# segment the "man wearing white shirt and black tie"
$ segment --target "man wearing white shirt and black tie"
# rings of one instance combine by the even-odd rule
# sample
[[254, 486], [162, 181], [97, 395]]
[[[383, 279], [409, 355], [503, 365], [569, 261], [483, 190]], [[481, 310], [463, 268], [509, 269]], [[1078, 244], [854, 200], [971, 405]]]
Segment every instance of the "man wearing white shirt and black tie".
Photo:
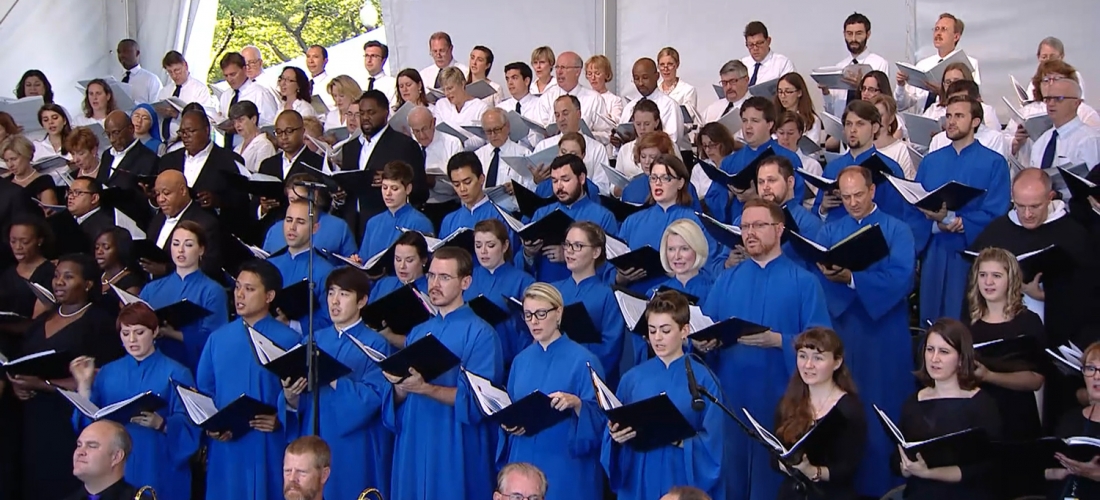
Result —
[[[725, 99], [720, 99], [707, 107], [703, 112], [702, 116], [703, 124], [715, 122], [727, 114], [739, 108], [748, 96], [748, 82], [749, 78], [747, 67], [740, 60], [732, 60], [725, 63], [720, 70], [720, 83], [725, 95]], [[740, 133], [740, 130], [730, 130], [731, 135]]]
[[[173, 96], [188, 104], [197, 103], [207, 109], [215, 108], [214, 100], [207, 85], [190, 74], [188, 63], [180, 52], [174, 50], [167, 52], [162, 61], [162, 65], [169, 77], [170, 84], [162, 87], [155, 101], [160, 101]], [[161, 118], [161, 123], [157, 124], [161, 129], [161, 137], [165, 144], [169, 143], [172, 138], [176, 137], [179, 126], [179, 111], [170, 106], [162, 106], [155, 109]]]
[[[632, 70], [633, 82], [641, 97], [630, 102], [624, 107], [620, 123], [628, 123], [632, 121], [634, 108], [641, 99], [647, 99], [653, 101], [658, 107], [663, 128], [675, 144], [683, 133], [684, 126], [682, 112], [679, 104], [658, 88], [658, 72], [656, 62], [649, 58], [640, 58], [634, 64]], [[622, 141], [615, 134], [612, 138], [612, 143]]]
[[599, 132], [603, 130], [605, 139], [609, 137], [612, 125], [608, 119], [603, 118], [606, 114], [604, 102], [600, 94], [591, 89], [580, 85], [580, 78], [582, 73], [583, 61], [579, 55], [574, 52], [564, 52], [558, 56], [555, 68], [557, 85], [546, 88], [539, 98], [539, 122], [547, 125], [555, 122], [555, 103], [560, 96], [569, 94], [576, 97], [580, 104], [580, 117], [596, 135], [600, 136]]
[[[131, 91], [131, 98], [138, 104], [155, 102], [157, 94], [161, 89], [162, 85], [158, 77], [149, 71], [142, 68], [139, 63], [140, 49], [137, 42], [131, 39], [122, 39], [117, 46], [117, 57], [124, 70], [121, 82], [129, 84]], [[128, 112], [131, 110], [123, 110]]]
[[[497, 107], [506, 111], [513, 111], [520, 114], [524, 118], [534, 122], [540, 122], [538, 104], [539, 97], [529, 91], [535, 73], [525, 62], [513, 62], [505, 66], [505, 80], [508, 91], [512, 97], [497, 104]], [[526, 138], [528, 145], [533, 145], [545, 138], [533, 129]]]
[[775, 53], [771, 49], [771, 39], [766, 26], [761, 21], [753, 21], [747, 24], [744, 31], [745, 44], [749, 51], [749, 56], [742, 58], [741, 62], [748, 68], [749, 74], [748, 86], [751, 86], [777, 79], [787, 73], [796, 71], [795, 67], [788, 57]]
[[[281, 101], [281, 95], [278, 90], [278, 87], [273, 77], [263, 75], [264, 64], [262, 58], [262, 54], [256, 46], [248, 45], [239, 51], [246, 61], [244, 70], [248, 78], [253, 82], [272, 94], [277, 102]], [[273, 121], [274, 117], [269, 120]]]
[[319, 96], [326, 106], [331, 109], [335, 107], [335, 102], [326, 90], [328, 84], [331, 80], [331, 76], [327, 73], [326, 68], [328, 61], [328, 53], [325, 47], [318, 45], [312, 45], [306, 50], [305, 57], [312, 96], [313, 95]]
[[1035, 143], [1031, 150], [1030, 166], [1046, 169], [1067, 164], [1085, 164], [1090, 170], [1100, 163], [1100, 131], [1085, 125], [1077, 115], [1077, 109], [1081, 102], [1079, 84], [1071, 79], [1064, 78], [1043, 85], [1042, 91], [1048, 114], [1053, 121], [1053, 128], [1045, 132]]
[[[949, 13], [942, 13], [933, 29], [933, 44], [938, 53], [917, 62], [916, 67], [923, 71], [929, 70], [953, 54], [957, 49], [957, 44], [960, 40], [965, 26], [962, 20]], [[908, 84], [908, 76], [899, 70], [896, 77], [897, 85], [895, 92], [895, 98], [899, 110], [915, 107], [915, 113], [919, 114], [935, 102], [935, 98], [941, 93], [940, 82], [925, 82], [934, 90], [931, 94], [927, 91]], [[973, 71], [974, 81], [980, 84], [978, 61], [968, 54], [968, 59]]]
[[[580, 133], [580, 100], [574, 95], [561, 95], [554, 104], [554, 112], [555, 120], [561, 134], [544, 139], [533, 148], [535, 153], [552, 147], [557, 148], [562, 135], [569, 132]], [[586, 142], [584, 160], [587, 168], [591, 175], [590, 179], [597, 185], [601, 193], [611, 193], [611, 187], [603, 166], [610, 164], [605, 147], [595, 139], [585, 134], [581, 134]]]
[[[844, 22], [843, 33], [849, 56], [837, 63], [836, 67], [846, 67], [850, 65], [868, 65], [874, 71], [880, 71], [886, 73], [888, 69], [888, 62], [882, 57], [869, 51], [868, 44], [871, 33], [871, 21], [864, 15], [857, 12], [850, 15]], [[861, 98], [859, 88], [864, 75], [861, 73], [851, 82], [856, 89], [847, 91], [822, 87], [824, 98], [824, 109], [835, 116], [841, 116], [846, 108], [848, 102]]]
[[390, 102], [395, 102], [396, 90], [396, 78], [385, 74], [383, 69], [388, 57], [388, 46], [376, 40], [370, 40], [363, 45], [364, 59], [364, 66], [368, 75], [368, 79], [362, 87], [364, 91], [375, 89], [382, 91]]
[[485, 188], [506, 185], [512, 181], [519, 182], [529, 189], [534, 190], [536, 186], [532, 180], [524, 178], [515, 173], [512, 169], [502, 158], [509, 157], [522, 157], [531, 154], [529, 150], [510, 139], [510, 126], [504, 111], [499, 108], [491, 108], [482, 114], [481, 122], [488, 144], [474, 151], [485, 168]]
[[462, 141], [451, 135], [436, 132], [436, 119], [427, 107], [417, 105], [408, 115], [408, 124], [413, 137], [425, 157], [425, 170], [430, 188], [428, 200], [423, 207], [422, 211], [432, 222], [438, 233], [443, 218], [449, 213], [458, 209], [460, 204], [456, 193], [446, 173], [446, 166], [451, 157], [464, 150]]
[[469, 70], [467, 66], [455, 62], [453, 55], [453, 44], [450, 35], [445, 32], [437, 32], [432, 34], [429, 40], [430, 50], [430, 54], [433, 60], [433, 64], [426, 67], [420, 71], [421, 78], [425, 85], [435, 89], [441, 89], [442, 83], [439, 79], [439, 75], [442, 69], [453, 66], [461, 69], [463, 74], [468, 74]]
[[[255, 104], [259, 112], [259, 127], [273, 124], [279, 109], [279, 105], [272, 93], [249, 78], [246, 72], [246, 58], [240, 53], [232, 52], [224, 55], [220, 62], [220, 67], [226, 82], [230, 86], [230, 90], [223, 93], [220, 97], [220, 108], [223, 114], [227, 115], [230, 108], [235, 104], [241, 101], [250, 101]], [[233, 149], [236, 136], [231, 124], [226, 128], [221, 130], [224, 134], [222, 145], [228, 149]]]

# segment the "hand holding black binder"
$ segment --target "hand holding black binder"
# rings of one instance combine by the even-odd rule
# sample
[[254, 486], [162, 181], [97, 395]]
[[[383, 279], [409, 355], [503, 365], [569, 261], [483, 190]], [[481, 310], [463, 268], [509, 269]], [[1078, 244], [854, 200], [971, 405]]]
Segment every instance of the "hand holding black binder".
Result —
[[728, 248], [732, 249], [738, 246], [743, 246], [743, 239], [739, 227], [723, 223], [714, 218], [702, 213], [696, 212], [705, 230], [719, 243]]
[[420, 339], [408, 345], [403, 349], [387, 357], [382, 353], [357, 341], [355, 343], [367, 357], [379, 365], [384, 372], [397, 377], [405, 378], [411, 376], [410, 369], [415, 369], [421, 376], [424, 381], [428, 383], [460, 364], [460, 359], [437, 339], [433, 334], [429, 333]]
[[[288, 349], [284, 350], [267, 337], [252, 327], [247, 326], [255, 357], [262, 366], [273, 373], [281, 380], [290, 379], [294, 381], [308, 376], [308, 358], [306, 345], [298, 344]], [[316, 384], [320, 387], [348, 374], [352, 371], [323, 350], [317, 347], [318, 378]]]
[[57, 387], [57, 392], [67, 399], [75, 408], [88, 418], [93, 420], [108, 419], [124, 425], [130, 423], [131, 418], [143, 412], [154, 412], [167, 406], [167, 402], [157, 394], [147, 391], [121, 401], [100, 408], [85, 397], [76, 392]]
[[864, 271], [879, 261], [889, 256], [889, 248], [881, 229], [877, 223], [863, 227], [829, 248], [823, 246], [804, 236], [792, 231], [790, 240], [794, 246], [795, 250], [809, 261], [828, 266], [837, 266], [855, 272]]
[[990, 456], [990, 442], [985, 432], [979, 428], [971, 428], [920, 441], [908, 441], [899, 429], [877, 405], [873, 405], [883, 430], [896, 445], [900, 446], [909, 460], [916, 461], [918, 453], [929, 468], [933, 468], [953, 465], [964, 465], [980, 461]]
[[[212, 314], [212, 312], [201, 306], [184, 298], [178, 301], [154, 310], [160, 322], [165, 323], [177, 329], [182, 329], [203, 319]], [[142, 303], [149, 306], [147, 302], [111, 283], [111, 289], [124, 305], [129, 305], [135, 303]]]
[[275, 407], [244, 394], [239, 396], [221, 409], [217, 408], [211, 396], [204, 394], [193, 388], [187, 387], [173, 381], [185, 409], [193, 423], [208, 432], [219, 434], [230, 432], [234, 441], [252, 430], [250, 422], [258, 416], [276, 415], [278, 411]]
[[541, 240], [544, 245], [559, 245], [563, 243], [569, 226], [575, 221], [561, 210], [556, 209], [545, 215], [539, 220], [524, 224], [499, 206], [494, 205], [512, 231], [518, 234], [522, 240], [531, 242]]
[[435, 314], [434, 309], [410, 283], [368, 304], [362, 311], [362, 318], [367, 326], [377, 331], [389, 328], [394, 334], [407, 335], [414, 327], [427, 321]]
[[483, 413], [503, 426], [509, 428], [523, 428], [525, 436], [532, 436], [569, 418], [574, 413], [570, 410], [560, 411], [553, 408], [551, 398], [540, 391], [535, 391], [516, 401], [512, 401], [506, 391], [495, 386], [487, 379], [468, 371], [462, 370], [467, 379]]
[[950, 181], [930, 191], [925, 190], [920, 183], [890, 176], [886, 179], [891, 183], [907, 202], [919, 208], [933, 212], [938, 212], [945, 204], [948, 211], [957, 211], [974, 199], [983, 194], [986, 190], [973, 187], [954, 181]]
[[48, 350], [26, 355], [19, 358], [9, 360], [6, 356], [0, 353], [0, 366], [6, 374], [38, 377], [44, 380], [69, 378], [69, 365], [75, 357], [62, 351]]
[[1040, 345], [1037, 337], [1026, 335], [996, 340], [987, 342], [977, 343], [973, 346], [978, 360], [990, 371], [1000, 373], [1009, 373], [1021, 371], [1038, 371], [1042, 359]]
[[646, 451], [666, 446], [694, 437], [698, 433], [695, 429], [680, 412], [665, 393], [624, 405], [607, 386], [590, 365], [589, 370], [595, 390], [598, 403], [610, 422], [616, 424], [619, 429], [631, 428], [636, 433], [635, 437], [624, 444], [640, 451]]
[[660, 252], [648, 245], [632, 250], [622, 241], [609, 236], [605, 247], [608, 260], [616, 269], [624, 271], [632, 269], [645, 271], [647, 278], [668, 275], [661, 261]]

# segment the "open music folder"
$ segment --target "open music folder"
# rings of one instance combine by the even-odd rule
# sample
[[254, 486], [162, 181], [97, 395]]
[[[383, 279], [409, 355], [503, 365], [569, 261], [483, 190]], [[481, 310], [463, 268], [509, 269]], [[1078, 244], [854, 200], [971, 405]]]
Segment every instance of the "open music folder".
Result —
[[110, 404], [101, 408], [77, 392], [56, 387], [57, 391], [71, 403], [81, 413], [92, 420], [109, 419], [125, 425], [129, 422], [131, 418], [143, 412], [154, 412], [167, 406], [167, 401], [151, 391], [146, 391], [121, 401]]
[[[308, 364], [307, 346], [303, 344], [298, 344], [289, 349], [285, 350], [278, 346], [273, 341], [251, 326], [247, 326], [255, 357], [262, 366], [276, 375], [281, 381], [289, 378], [293, 381], [303, 378], [307, 378], [309, 373]], [[318, 347], [317, 351], [318, 375], [318, 386], [327, 384], [351, 372], [349, 368]]]
[[560, 412], [552, 407], [550, 397], [537, 390], [513, 402], [505, 390], [494, 386], [488, 379], [463, 369], [464, 374], [468, 381], [483, 413], [500, 424], [510, 428], [523, 428], [526, 436], [532, 436], [567, 419], [574, 413], [570, 410]]
[[185, 409], [193, 423], [208, 432], [217, 433], [230, 432], [235, 440], [252, 430], [250, 422], [258, 416], [278, 414], [276, 408], [247, 395], [242, 394], [220, 409], [214, 403], [212, 397], [173, 381]]
[[624, 444], [640, 451], [646, 451], [673, 444], [695, 436], [697, 432], [694, 428], [680, 412], [665, 393], [625, 405], [620, 401], [589, 364], [590, 376], [595, 389], [598, 403], [610, 422], [617, 424], [621, 428], [632, 428], [637, 435]]

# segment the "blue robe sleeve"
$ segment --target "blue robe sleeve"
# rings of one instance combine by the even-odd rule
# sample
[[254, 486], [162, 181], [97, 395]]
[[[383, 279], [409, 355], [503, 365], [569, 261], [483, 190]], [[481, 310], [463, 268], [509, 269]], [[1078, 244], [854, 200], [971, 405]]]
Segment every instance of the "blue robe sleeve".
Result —
[[[602, 444], [602, 432], [606, 431], [606, 419], [596, 400], [594, 387], [586, 370], [582, 368], [573, 374], [574, 381], [573, 386], [580, 389], [574, 394], [580, 399], [582, 406], [579, 415], [572, 419], [573, 425], [571, 430], [569, 447], [571, 456], [579, 458], [591, 455], [598, 452]], [[591, 359], [590, 364], [600, 378], [606, 380], [604, 371], [598, 359]]]
[[[462, 357], [461, 366], [474, 373], [483, 376], [499, 386], [503, 380], [503, 359], [500, 342], [494, 330], [486, 324], [478, 324], [468, 320], [466, 328], [470, 330], [470, 339], [465, 347], [466, 351]], [[475, 425], [481, 423], [485, 418], [465, 376], [459, 374], [457, 383], [454, 408], [456, 421], [468, 425]]]
[[600, 330], [602, 341], [598, 344], [584, 344], [598, 358], [602, 366], [611, 367], [611, 370], [617, 371], [622, 354], [625, 331], [625, 322], [618, 308], [618, 304], [612, 292], [604, 293], [602, 303], [599, 311], [588, 311], [592, 319], [600, 318], [596, 325]]
[[[720, 487], [724, 481], [722, 471], [726, 461], [725, 444], [729, 437], [729, 418], [716, 405], [708, 403], [703, 417], [702, 428], [697, 435], [683, 442], [687, 483], [710, 493], [713, 498], [723, 498], [724, 488]], [[723, 404], [727, 402], [715, 378], [704, 365], [700, 364], [695, 368], [695, 372], [701, 374], [700, 383], [709, 393], [716, 396]]]
[[[913, 246], [913, 238], [905, 225], [895, 225], [896, 229], [888, 237], [890, 252], [887, 258], [864, 271], [853, 272], [854, 292], [872, 319], [879, 319], [886, 314], [900, 302], [906, 300], [913, 287], [915, 261], [910, 250]], [[837, 285], [850, 290], [846, 285]], [[834, 292], [830, 290], [830, 296]]]
[[[619, 491], [631, 481], [632, 473], [635, 468], [635, 454], [632, 449], [616, 442], [611, 438], [609, 422], [602, 431], [601, 446], [601, 455], [600, 460], [609, 481], [609, 486], [612, 491]], [[625, 403], [630, 400], [626, 397], [633, 393], [636, 377], [624, 377], [616, 391], [619, 399]]]
[[214, 359], [216, 347], [216, 343], [212, 341], [215, 337], [208, 337], [205, 346], [202, 351], [196, 371], [195, 382], [196, 380], [196, 388], [201, 392], [214, 398], [216, 389], [215, 368], [216, 359]]
[[204, 350], [210, 334], [228, 322], [228, 297], [223, 289], [211, 283], [211, 286], [205, 287], [202, 292], [200, 305], [213, 313], [200, 321], [195, 335], [184, 335], [184, 342], [191, 360], [198, 359]]
[[[979, 199], [981, 205], [964, 207], [965, 208], [956, 214], [963, 219], [963, 227], [966, 238], [966, 245], [969, 247], [977, 237], [993, 219], [1005, 214], [1011, 204], [1009, 168], [1005, 159], [998, 155], [993, 166], [989, 167], [989, 177], [986, 192]], [[972, 200], [971, 204], [977, 205]]]
[[[166, 395], [168, 400], [166, 423], [167, 443], [170, 449], [169, 455], [173, 459], [175, 467], [181, 467], [188, 463], [199, 447], [202, 430], [191, 421], [177, 391], [171, 389], [171, 394]], [[186, 386], [195, 386], [195, 381], [190, 373], [184, 368], [173, 370], [172, 379]]]
[[723, 223], [729, 224], [730, 220], [730, 213], [728, 209], [730, 197], [730, 193], [728, 187], [722, 184], [713, 181], [705, 194], [704, 199], [707, 214]]

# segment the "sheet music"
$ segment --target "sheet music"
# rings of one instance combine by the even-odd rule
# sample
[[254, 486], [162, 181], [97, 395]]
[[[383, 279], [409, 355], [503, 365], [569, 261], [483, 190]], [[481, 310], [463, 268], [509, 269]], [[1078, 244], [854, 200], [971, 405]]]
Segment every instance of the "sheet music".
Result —
[[375, 349], [363, 343], [354, 336], [352, 335], [347, 335], [345, 336], [370, 359], [375, 363], [379, 363], [385, 360], [387, 356]]
[[218, 413], [218, 409], [210, 397], [179, 385], [176, 385], [177, 392], [181, 399], [189, 416], [194, 423], [200, 425], [214, 415]]
[[492, 385], [491, 381], [485, 378], [463, 369], [463, 372], [474, 390], [473, 391], [482, 409], [486, 415], [493, 415], [511, 405], [512, 401], [506, 391], [504, 391]]
[[615, 395], [589, 364], [588, 366], [593, 384], [594, 383], [597, 400], [601, 408], [605, 411], [616, 408], [621, 407], [622, 403]]
[[644, 300], [628, 294], [620, 290], [616, 290], [614, 293], [615, 298], [619, 306], [620, 311], [628, 327], [632, 327], [639, 324], [644, 315], [648, 303]]
[[278, 346], [271, 340], [256, 330], [251, 325], [245, 325], [248, 329], [250, 338], [252, 342], [254, 350], [258, 356], [262, 364], [266, 364], [285, 355], [287, 351], [284, 350]]
[[129, 305], [135, 303], [142, 303], [148, 306], [150, 305], [139, 297], [128, 292], [120, 288], [114, 284], [110, 284], [111, 289], [116, 293], [120, 300], [125, 305]]

